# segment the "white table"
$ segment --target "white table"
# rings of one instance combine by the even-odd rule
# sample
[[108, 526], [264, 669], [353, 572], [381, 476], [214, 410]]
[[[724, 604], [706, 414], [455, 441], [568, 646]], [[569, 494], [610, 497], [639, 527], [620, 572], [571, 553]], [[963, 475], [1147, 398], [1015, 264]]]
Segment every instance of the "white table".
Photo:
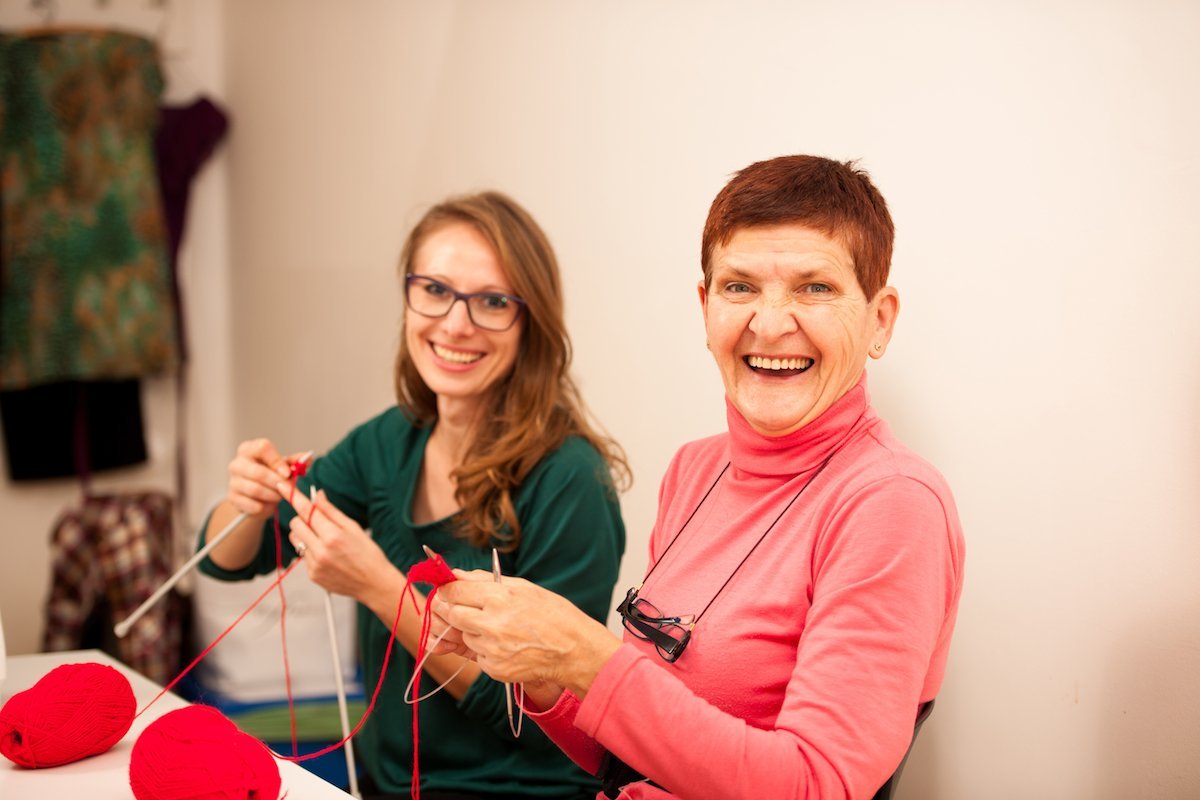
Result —
[[[0, 755], [0, 797], [4, 800], [57, 800], [61, 798], [89, 798], [95, 800], [130, 800], [133, 796], [128, 777], [129, 762], [133, 745], [140, 733], [157, 717], [189, 704], [169, 692], [136, 720], [124, 738], [108, 751], [100, 755], [57, 767], [40, 769], [23, 769]], [[0, 706], [13, 695], [30, 687], [57, 665], [69, 663], [94, 662], [111, 666], [119, 670], [129, 678], [139, 710], [162, 690], [159, 686], [99, 650], [85, 650], [21, 656], [9, 656], [6, 663], [7, 675], [0, 689]], [[287, 791], [289, 798], [337, 799], [345, 800], [351, 796], [295, 763], [277, 760], [282, 780], [281, 795]]]

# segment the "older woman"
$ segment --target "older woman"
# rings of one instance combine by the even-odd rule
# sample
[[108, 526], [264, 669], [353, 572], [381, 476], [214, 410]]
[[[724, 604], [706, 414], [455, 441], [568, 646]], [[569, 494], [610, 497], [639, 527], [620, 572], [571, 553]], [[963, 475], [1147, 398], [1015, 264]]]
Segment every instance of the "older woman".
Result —
[[[624, 545], [624, 531], [611, 475], [627, 474], [621, 449], [590, 426], [569, 371], [571, 355], [556, 257], [541, 229], [523, 208], [502, 193], [488, 192], [448, 199], [427, 212], [408, 237], [400, 260], [407, 308], [395, 371], [399, 404], [357, 427], [327, 455], [316, 460], [294, 495], [286, 482], [289, 460], [265, 438], [242, 443], [230, 465], [229, 494], [209, 520], [207, 530], [220, 529], [241, 511], [250, 516], [201, 566], [214, 577], [237, 580], [276, 568], [276, 546], [270, 518], [277, 510], [291, 535], [281, 543], [283, 564], [303, 556], [310, 578], [326, 589], [359, 601], [359, 639], [367, 692], [386, 678], [379, 702], [358, 740], [357, 751], [379, 796], [408, 796], [413, 762], [412, 707], [402, 700], [420, 642], [420, 617], [407, 610], [400, 618], [397, 649], [386, 676], [380, 674], [391, 629], [406, 581], [404, 570], [425, 558], [423, 546], [430, 546], [455, 565], [489, 567], [495, 546], [505, 571], [567, 598], [597, 621], [606, 616]], [[424, 798], [592, 797], [598, 784], [540, 736], [511, 736], [502, 687], [459, 656], [443, 655], [426, 661], [427, 687], [449, 681], [446, 690], [421, 703], [421, 791]], [[320, 490], [315, 514], [305, 496], [311, 486]]]
[[795, 155], [753, 164], [737, 174], [712, 203], [703, 237], [699, 297], [710, 348], [725, 384], [728, 431], [681, 447], [662, 482], [647, 574], [618, 607], [627, 631], [623, 642], [554, 593], [516, 579], [495, 585], [485, 574], [465, 572], [439, 592], [433, 611], [452, 628], [440, 648], [465, 653], [497, 680], [522, 682], [540, 725], [577, 763], [605, 778], [608, 798], [870, 798], [905, 756], [919, 709], [934, 698], [941, 684], [962, 583], [963, 539], [951, 492], [938, 472], [897, 440], [869, 404], [864, 366], [885, 353], [898, 312], [898, 293], [887, 284], [894, 229], [884, 200], [863, 170], [822, 158]]

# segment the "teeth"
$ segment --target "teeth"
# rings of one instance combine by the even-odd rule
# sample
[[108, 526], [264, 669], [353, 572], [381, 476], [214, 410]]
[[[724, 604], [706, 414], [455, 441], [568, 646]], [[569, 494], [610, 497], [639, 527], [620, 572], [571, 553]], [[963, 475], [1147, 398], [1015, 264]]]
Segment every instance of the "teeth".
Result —
[[772, 370], [800, 370], [809, 368], [815, 361], [810, 358], [767, 358], [759, 356], [748, 356], [747, 361], [752, 368]]
[[433, 343], [433, 350], [438, 357], [449, 362], [463, 364], [473, 363], [483, 357], [483, 354], [465, 352], [449, 349]]

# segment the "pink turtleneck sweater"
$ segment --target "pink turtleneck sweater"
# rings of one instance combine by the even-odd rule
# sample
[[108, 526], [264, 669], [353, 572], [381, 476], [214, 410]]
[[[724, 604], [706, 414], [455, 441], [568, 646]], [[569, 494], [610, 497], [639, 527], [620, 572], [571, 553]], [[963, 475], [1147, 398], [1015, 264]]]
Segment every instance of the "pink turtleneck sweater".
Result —
[[[686, 651], [674, 665], [662, 660], [650, 644], [630, 636], [601, 670], [583, 701], [568, 693], [537, 722], [576, 762], [594, 773], [605, 748], [670, 792], [641, 783], [629, 785], [621, 797], [640, 798], [869, 798], [895, 770], [909, 745], [919, 704], [935, 697], [941, 684], [962, 584], [964, 543], [951, 491], [937, 471], [899, 442], [869, 405], [864, 375], [857, 385], [814, 422], [783, 438], [761, 437], [728, 402], [728, 433], [689, 443], [678, 451], [661, 483], [659, 512], [650, 543], [652, 571], [639, 594], [667, 615], [699, 614], [732, 573], [733, 577], [697, 623]], [[755, 544], [819, 466], [833, 457], [755, 549]], [[669, 552], [663, 553], [698, 504], [699, 510]], [[727, 463], [731, 465], [702, 505], [700, 500]]]

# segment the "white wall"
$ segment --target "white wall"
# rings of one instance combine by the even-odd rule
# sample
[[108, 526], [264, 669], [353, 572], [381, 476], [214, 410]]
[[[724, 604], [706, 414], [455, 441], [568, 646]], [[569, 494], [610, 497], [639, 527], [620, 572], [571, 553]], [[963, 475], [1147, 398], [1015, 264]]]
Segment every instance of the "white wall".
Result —
[[524, 202], [548, 230], [564, 265], [578, 376], [594, 412], [631, 454], [638, 481], [623, 503], [630, 538], [621, 589], [641, 574], [660, 472], [677, 445], [723, 425], [720, 380], [707, 356], [695, 297], [700, 229], [708, 203], [731, 172], [758, 158], [801, 151], [862, 160], [891, 204], [899, 232], [892, 279], [903, 298], [898, 330], [885, 360], [870, 368], [874, 403], [907, 442], [941, 468], [956, 491], [968, 541], [967, 582], [945, 687], [904, 774], [902, 798], [1179, 798], [1200, 796], [1200, 494], [1200, 313], [1200, 270], [1192, 233], [1200, 206], [1200, 47], [1200, 6], [1184, 0], [974, 3], [556, 2], [258, 0], [224, 3], [227, 98], [235, 122], [229, 152], [234, 431], [211, 430], [213, 447], [264, 434], [290, 449], [324, 448], [391, 399], [390, 365], [399, 311], [394, 265], [400, 243], [422, 206], [448, 193], [495, 186]]

